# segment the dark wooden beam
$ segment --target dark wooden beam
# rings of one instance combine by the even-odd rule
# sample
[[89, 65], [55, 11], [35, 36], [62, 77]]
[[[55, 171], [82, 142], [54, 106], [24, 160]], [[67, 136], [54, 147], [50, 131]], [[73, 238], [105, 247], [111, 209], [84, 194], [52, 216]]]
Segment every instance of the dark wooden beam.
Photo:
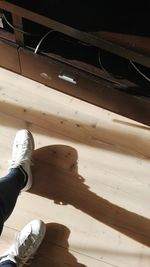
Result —
[[145, 53], [137, 52], [132, 46], [132, 49], [127, 47], [122, 44], [114, 43], [116, 42], [101, 37], [101, 35], [97, 33], [89, 33], [81, 31], [53, 20], [47, 17], [38, 14], [15, 5], [8, 3], [7, 1], [1, 0], [0, 3], [0, 8], [1, 8], [19, 16], [23, 17], [34, 22], [38, 23], [42, 25], [50, 28], [74, 38], [92, 45], [105, 50], [122, 57], [128, 59], [145, 66], [150, 68], [150, 54], [145, 55]]
[[[19, 52], [22, 72], [22, 75], [42, 83], [65, 93], [73, 96], [93, 104], [111, 111], [150, 126], [150, 102], [148, 99], [134, 96], [118, 90], [113, 87], [112, 83], [104, 80], [86, 72], [82, 71], [77, 68], [72, 67], [57, 60], [52, 58], [41, 55], [35, 54], [31, 51], [26, 49], [19, 48]], [[74, 84], [64, 81], [59, 78], [59, 73], [69, 74], [70, 77], [74, 77], [78, 83]]]
[[24, 36], [23, 32], [20, 32], [24, 30], [23, 29], [22, 17], [19, 16], [14, 13], [12, 13], [12, 19], [13, 25], [15, 28], [21, 30], [19, 31], [14, 29], [14, 31], [16, 42], [18, 45], [24, 46]]

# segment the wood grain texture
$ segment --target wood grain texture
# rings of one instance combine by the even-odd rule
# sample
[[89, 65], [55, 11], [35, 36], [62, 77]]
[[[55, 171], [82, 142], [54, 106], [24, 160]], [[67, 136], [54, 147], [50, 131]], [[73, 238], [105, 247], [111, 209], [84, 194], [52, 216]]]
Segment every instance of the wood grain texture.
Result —
[[45, 238], [31, 266], [78, 267], [100, 267], [114, 266], [125, 267], [129, 265], [135, 267], [148, 267], [150, 256], [149, 248], [150, 244], [149, 171], [149, 154], [150, 149], [149, 128], [145, 126], [61, 93], [8, 71], [0, 69], [0, 174], [4, 176], [7, 170], [8, 161], [11, 157], [11, 149], [16, 131], [23, 128], [31, 130], [34, 136], [36, 148], [33, 155], [34, 159], [33, 174], [33, 186], [30, 192], [21, 194], [18, 199], [17, 204], [13, 213], [6, 223], [0, 241], [0, 253], [4, 252], [14, 240], [14, 234], [32, 219], [41, 218], [46, 224], [47, 230]]

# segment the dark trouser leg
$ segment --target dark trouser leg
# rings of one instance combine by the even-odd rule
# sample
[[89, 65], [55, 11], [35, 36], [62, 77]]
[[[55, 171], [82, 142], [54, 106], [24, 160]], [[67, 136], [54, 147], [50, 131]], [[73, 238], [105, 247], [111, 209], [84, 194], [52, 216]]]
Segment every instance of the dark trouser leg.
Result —
[[0, 263], [0, 267], [2, 266], [3, 267], [17, 267], [17, 264], [9, 260], [7, 260], [5, 261]]
[[26, 177], [25, 176], [21, 170], [21, 167], [17, 168], [15, 168], [10, 170], [9, 174], [2, 178], [0, 178], [0, 234], [2, 230], [4, 223], [10, 215], [12, 212], [16, 203], [17, 199], [21, 189], [24, 187]]

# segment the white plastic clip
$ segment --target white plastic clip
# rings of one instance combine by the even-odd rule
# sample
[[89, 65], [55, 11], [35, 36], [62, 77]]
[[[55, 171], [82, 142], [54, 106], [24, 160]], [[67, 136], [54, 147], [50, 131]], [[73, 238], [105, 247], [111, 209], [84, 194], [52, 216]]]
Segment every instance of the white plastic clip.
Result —
[[0, 28], [4, 28], [3, 21], [2, 22], [2, 17], [0, 17]]
[[68, 82], [75, 84], [77, 84], [77, 83], [74, 78], [68, 76], [68, 75], [63, 74], [61, 75], [62, 74], [58, 75], [59, 78]]

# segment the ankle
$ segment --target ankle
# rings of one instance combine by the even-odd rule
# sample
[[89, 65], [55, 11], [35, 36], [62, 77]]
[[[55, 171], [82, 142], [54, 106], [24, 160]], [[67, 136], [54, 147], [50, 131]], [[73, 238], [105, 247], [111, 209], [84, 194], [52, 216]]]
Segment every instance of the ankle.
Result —
[[3, 256], [0, 260], [0, 266], [2, 264], [3, 267], [3, 263], [5, 267], [5, 264], [8, 265], [6, 264], [11, 262], [12, 263], [13, 262], [15, 267], [16, 265], [17, 267], [17, 263], [14, 256], [10, 255], [5, 255], [7, 256]]
[[21, 165], [20, 164], [19, 169], [21, 173], [21, 175], [24, 175], [21, 177], [24, 177], [23, 181], [23, 185], [22, 189], [25, 187], [28, 181], [28, 174], [27, 173]]
[[9, 171], [9, 175], [17, 178], [17, 180], [19, 183], [21, 188], [19, 189], [23, 189], [26, 185], [28, 180], [28, 175], [25, 171], [22, 166], [19, 166], [15, 168], [11, 168]]

